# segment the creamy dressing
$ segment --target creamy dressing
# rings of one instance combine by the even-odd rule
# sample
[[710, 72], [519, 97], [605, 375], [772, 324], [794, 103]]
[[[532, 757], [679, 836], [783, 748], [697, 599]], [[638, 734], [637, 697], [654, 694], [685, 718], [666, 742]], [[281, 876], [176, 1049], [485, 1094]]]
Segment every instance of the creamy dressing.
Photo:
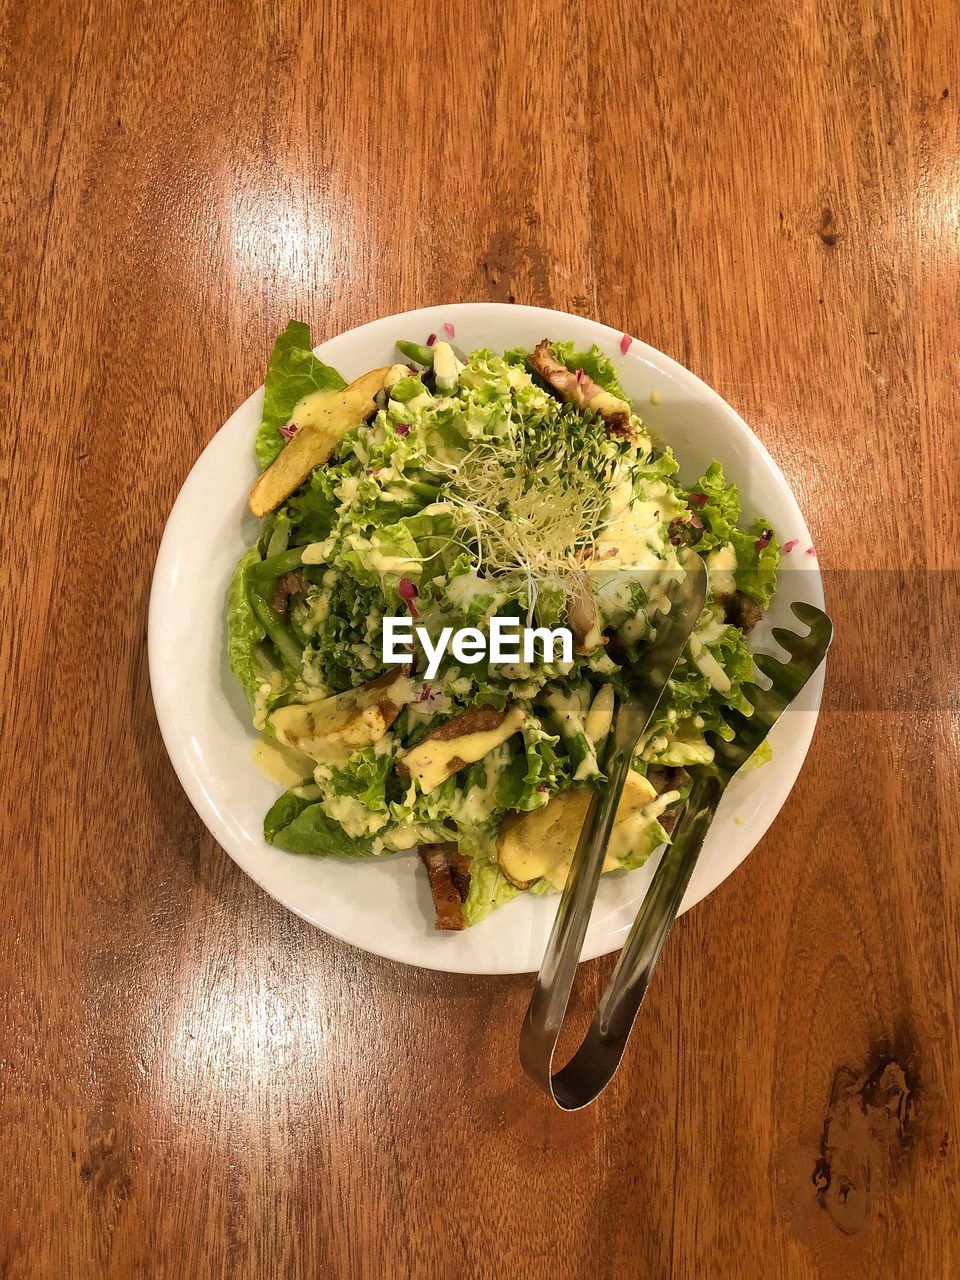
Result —
[[607, 736], [611, 727], [615, 700], [613, 686], [605, 683], [598, 691], [589, 710], [585, 723], [585, 729], [587, 737], [595, 747]]
[[588, 401], [586, 407], [590, 410], [597, 413], [614, 413], [623, 412], [630, 413], [630, 406], [624, 401], [602, 389]]
[[709, 681], [713, 689], [722, 694], [730, 693], [731, 685], [730, 680], [717, 660], [705, 646], [699, 636], [693, 635], [690, 640], [690, 652], [695, 664], [701, 672]]
[[480, 578], [473, 570], [456, 576], [447, 585], [446, 594], [451, 603], [461, 612], [468, 612], [470, 604], [479, 597], [490, 596], [493, 601], [487, 611], [491, 612], [504, 598], [503, 593], [497, 593], [486, 580]]
[[[591, 737], [588, 724], [592, 710], [588, 714], [586, 705], [590, 690], [584, 686], [567, 695], [556, 689], [551, 689], [545, 696], [546, 703], [559, 722], [563, 736], [568, 739], [581, 738], [584, 754], [574, 773], [574, 781], [582, 781], [596, 776], [599, 771], [599, 766], [596, 753], [597, 738]], [[595, 727], [603, 728], [602, 711], [594, 720]]]
[[268, 711], [268, 701], [272, 692], [272, 685], [268, 682], [261, 682], [258, 686], [254, 697], [253, 718], [253, 726], [260, 731], [265, 727]]
[[706, 624], [696, 630], [693, 634], [705, 645], [713, 644], [721, 637], [726, 630], [728, 625], [720, 616], [714, 614]]
[[376, 834], [389, 822], [389, 814], [373, 812], [365, 806], [356, 797], [345, 795], [339, 796], [327, 796], [324, 805], [325, 812], [338, 823], [349, 837], [354, 838]]
[[278, 785], [287, 788], [295, 787], [313, 775], [314, 761], [308, 756], [296, 749], [270, 738], [262, 738], [255, 743], [252, 750], [253, 763], [263, 774]]
[[334, 491], [344, 505], [350, 506], [355, 498], [359, 485], [359, 477], [346, 475]]
[[580, 732], [585, 732], [583, 721], [586, 689], [578, 689], [568, 694], [552, 687], [545, 695], [545, 701], [561, 724], [565, 736], [571, 736]]
[[678, 790], [671, 790], [661, 794], [655, 800], [644, 806], [641, 812], [645, 819], [649, 821], [656, 819], [671, 805], [680, 799], [682, 793]]
[[385, 555], [375, 550], [371, 550], [368, 554], [367, 559], [371, 568], [380, 573], [412, 574], [421, 572], [421, 561], [399, 556], [391, 556]]
[[453, 389], [460, 374], [466, 366], [459, 361], [449, 343], [442, 341], [437, 341], [434, 346], [434, 355], [433, 366], [436, 385], [441, 391], [449, 391]]
[[706, 558], [710, 589], [715, 596], [730, 596], [736, 592], [735, 572], [737, 565], [736, 554], [733, 545], [729, 543], [709, 553]]
[[318, 390], [303, 396], [295, 405], [291, 413], [289, 420], [300, 428], [312, 426], [328, 416], [332, 400], [343, 394], [335, 390]]
[[485, 760], [485, 782], [470, 787], [460, 803], [454, 816], [459, 824], [466, 826], [477, 826], [489, 820], [494, 794], [502, 772], [506, 757], [502, 745]]
[[332, 537], [324, 540], [308, 544], [302, 549], [302, 563], [306, 565], [317, 565], [326, 563], [332, 550]]
[[375, 546], [365, 538], [357, 534], [351, 534], [348, 538], [349, 547], [358, 553], [366, 565], [379, 573], [392, 573], [409, 576], [422, 572], [421, 560], [400, 556], [391, 556], [377, 550]]
[[[497, 727], [441, 741], [429, 737], [400, 757], [408, 773], [419, 782], [421, 792], [425, 794], [433, 790], [449, 776], [468, 764], [476, 762], [507, 740], [523, 726], [527, 713], [521, 708], [513, 708]], [[454, 767], [455, 760], [461, 762]]]
[[668, 499], [667, 486], [661, 481], [651, 484], [644, 499], [632, 498], [632, 486], [629, 479], [623, 479], [616, 484], [612, 490], [607, 524], [595, 540], [599, 549], [610, 547], [615, 549], [615, 555], [597, 562], [593, 568], [606, 569], [625, 567], [634, 569], [657, 570], [662, 568], [668, 544], [663, 535], [664, 512]]

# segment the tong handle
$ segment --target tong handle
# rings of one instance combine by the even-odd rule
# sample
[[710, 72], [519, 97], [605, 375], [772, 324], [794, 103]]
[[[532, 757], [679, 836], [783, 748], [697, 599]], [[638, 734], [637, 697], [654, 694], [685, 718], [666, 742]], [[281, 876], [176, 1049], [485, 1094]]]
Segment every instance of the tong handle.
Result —
[[552, 1056], [566, 1012], [595, 898], [608, 844], [637, 740], [632, 718], [625, 708], [618, 711], [604, 765], [608, 780], [606, 786], [592, 794], [546, 949], [544, 960], [521, 1031], [520, 1054], [523, 1068], [549, 1092]]
[[[521, 1033], [520, 1054], [524, 1068], [563, 1110], [576, 1110], [593, 1101], [610, 1081], [617, 1068], [658, 959], [678, 911], [724, 787], [720, 774], [705, 771], [695, 782], [672, 842], [663, 856], [582, 1043], [565, 1067], [553, 1074], [552, 1061], [567, 1006], [587, 922], [583, 920], [576, 949], [553, 951], [552, 936], [547, 954], [564, 959], [572, 954], [572, 962], [552, 973], [541, 972]], [[572, 882], [584, 839], [577, 849], [568, 883]], [[601, 801], [614, 790], [612, 773], [607, 790], [593, 799]], [[584, 837], [592, 833], [591, 808], [584, 826]], [[629, 756], [616, 793], [618, 800], [630, 761]], [[558, 933], [564, 904], [562, 900], [553, 932]], [[598, 881], [600, 860], [590, 869]], [[593, 894], [588, 896], [587, 919], [593, 902]]]

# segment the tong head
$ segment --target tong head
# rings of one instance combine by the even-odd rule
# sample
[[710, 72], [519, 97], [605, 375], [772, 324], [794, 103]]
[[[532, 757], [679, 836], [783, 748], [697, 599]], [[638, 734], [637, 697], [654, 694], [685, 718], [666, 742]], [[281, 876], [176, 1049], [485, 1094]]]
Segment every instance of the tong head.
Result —
[[[714, 734], [715, 763], [691, 768], [693, 782], [685, 810], [648, 889], [586, 1035], [568, 1063], [555, 1073], [551, 1064], [586, 924], [583, 915], [573, 950], [566, 948], [560, 965], [552, 949], [558, 940], [556, 924], [521, 1035], [521, 1059], [525, 1069], [564, 1110], [575, 1110], [594, 1100], [611, 1080], [620, 1061], [655, 966], [679, 908], [723, 791], [735, 772], [746, 762], [822, 661], [832, 639], [832, 624], [824, 612], [808, 604], [793, 604], [793, 615], [809, 629], [805, 636], [780, 627], [771, 634], [790, 656], [785, 663], [764, 654], [754, 658], [759, 670], [770, 682], [768, 689], [754, 683], [743, 688], [754, 709], [751, 715], [731, 713], [727, 717], [737, 739], [730, 743]], [[560, 924], [571, 887], [569, 880], [557, 914]]]
[[730, 742], [714, 734], [715, 764], [727, 780], [742, 767], [767, 736], [785, 709], [795, 699], [825, 656], [833, 637], [833, 627], [830, 619], [821, 609], [809, 604], [797, 602], [791, 605], [792, 613], [810, 629], [805, 636], [783, 627], [773, 628], [772, 637], [790, 656], [786, 663], [768, 654], [754, 654], [755, 667], [771, 682], [767, 689], [756, 683], [742, 685], [743, 693], [754, 709], [749, 716], [733, 710], [724, 716], [736, 736]]

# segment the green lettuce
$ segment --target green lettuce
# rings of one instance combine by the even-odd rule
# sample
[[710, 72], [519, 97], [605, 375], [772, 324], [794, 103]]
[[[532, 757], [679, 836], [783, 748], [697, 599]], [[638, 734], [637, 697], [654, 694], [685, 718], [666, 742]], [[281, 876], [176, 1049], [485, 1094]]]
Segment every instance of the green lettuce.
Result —
[[703, 536], [697, 546], [698, 551], [703, 551], [727, 544], [741, 515], [741, 506], [738, 491], [735, 485], [726, 483], [722, 465], [714, 461], [691, 492], [706, 496], [706, 502], [696, 506], [696, 512], [704, 526]]
[[643, 865], [654, 851], [662, 844], [668, 841], [669, 836], [658, 821], [654, 820], [639, 833], [638, 842], [632, 850], [621, 859], [621, 865], [626, 869], [630, 870], [635, 869]]
[[284, 510], [290, 523], [292, 542], [297, 545], [320, 541], [328, 537], [333, 527], [339, 503], [334, 491], [340, 478], [331, 468], [317, 467], [312, 472], [303, 486], [291, 496]]
[[780, 546], [775, 534], [766, 539], [771, 530], [763, 519], [755, 519], [748, 533], [739, 529], [732, 530], [730, 539], [736, 552], [737, 566], [734, 574], [737, 587], [755, 600], [764, 609], [768, 606], [776, 589], [777, 573], [780, 560]]
[[271, 807], [264, 819], [264, 836], [268, 843], [292, 853], [314, 856], [373, 857], [372, 840], [365, 838], [356, 839], [347, 836], [340, 825], [325, 813], [320, 803], [306, 800], [292, 792], [285, 792]]
[[470, 867], [470, 884], [467, 897], [462, 906], [462, 912], [465, 923], [469, 926], [475, 925], [487, 917], [494, 909], [507, 903], [517, 896], [519, 890], [507, 880], [494, 857], [486, 857], [474, 852]]
[[263, 415], [255, 440], [255, 453], [260, 470], [265, 470], [280, 452], [285, 442], [279, 428], [286, 425], [296, 404], [303, 396], [319, 390], [337, 390], [346, 385], [338, 372], [315, 357], [312, 352], [310, 329], [307, 324], [292, 319], [275, 341], [266, 376]]
[[578, 350], [573, 341], [551, 343], [551, 350], [558, 361], [573, 372], [582, 369], [584, 373], [605, 390], [622, 399], [626, 398], [613, 363], [596, 345], [584, 350]]
[[[776, 588], [776, 579], [780, 558], [780, 547], [775, 535], [767, 541], [760, 536], [771, 528], [765, 519], [755, 518], [747, 531], [737, 527], [741, 514], [741, 503], [736, 485], [726, 482], [722, 466], [719, 462], [713, 462], [692, 492], [704, 495], [708, 500], [695, 508], [704, 526], [703, 535], [696, 548], [701, 552], [730, 543], [734, 546], [737, 562], [735, 574], [736, 585], [764, 608], [768, 606]], [[757, 542], [765, 543], [758, 548]]]
[[530, 714], [522, 730], [522, 748], [518, 749], [511, 740], [511, 759], [500, 775], [494, 795], [494, 810], [532, 810], [543, 806], [564, 781], [562, 771], [564, 765], [555, 749], [559, 741], [558, 736], [546, 732], [537, 716]]
[[387, 812], [387, 784], [392, 772], [394, 762], [390, 754], [378, 754], [373, 746], [353, 753], [345, 764], [332, 769], [329, 784], [320, 783], [324, 791], [333, 796], [350, 796], [355, 798], [365, 807], [373, 811]]
[[742, 766], [739, 771], [741, 775], [750, 773], [768, 763], [773, 759], [773, 749], [768, 739], [764, 739]]
[[250, 604], [246, 581], [247, 570], [253, 565], [260, 562], [259, 546], [255, 543], [241, 557], [232, 576], [227, 595], [226, 614], [226, 646], [230, 669], [240, 682], [252, 706], [262, 677], [258, 671], [255, 659], [257, 647], [264, 638], [265, 632], [254, 614]]

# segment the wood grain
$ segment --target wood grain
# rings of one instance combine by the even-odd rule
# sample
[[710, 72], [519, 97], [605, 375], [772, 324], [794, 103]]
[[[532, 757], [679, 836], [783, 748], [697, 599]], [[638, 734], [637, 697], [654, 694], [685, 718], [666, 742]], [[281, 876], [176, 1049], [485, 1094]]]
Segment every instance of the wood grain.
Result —
[[[12, 1277], [663, 1277], [952, 1277], [960, 1274], [960, 1054], [958, 1050], [960, 545], [957, 362], [960, 12], [950, 0], [837, 0], [443, 4], [416, 11], [372, 3], [6, 3], [2, 5], [3, 530], [0, 581], [3, 760], [0, 1271]], [[805, 772], [776, 825], [747, 864], [676, 928], [622, 1074], [598, 1106], [575, 1116], [558, 1115], [519, 1073], [515, 1045], [528, 982], [422, 974], [354, 952], [302, 924], [265, 897], [211, 841], [181, 793], [161, 746], [147, 687], [144, 628], [150, 570], [170, 504], [200, 448], [261, 378], [269, 342], [291, 314], [311, 320], [318, 338], [398, 309], [462, 298], [513, 300], [584, 312], [645, 338], [692, 367], [743, 412], [782, 466], [813, 527], [839, 628], [826, 709]], [[596, 996], [610, 963], [584, 966], [580, 1011]]]

